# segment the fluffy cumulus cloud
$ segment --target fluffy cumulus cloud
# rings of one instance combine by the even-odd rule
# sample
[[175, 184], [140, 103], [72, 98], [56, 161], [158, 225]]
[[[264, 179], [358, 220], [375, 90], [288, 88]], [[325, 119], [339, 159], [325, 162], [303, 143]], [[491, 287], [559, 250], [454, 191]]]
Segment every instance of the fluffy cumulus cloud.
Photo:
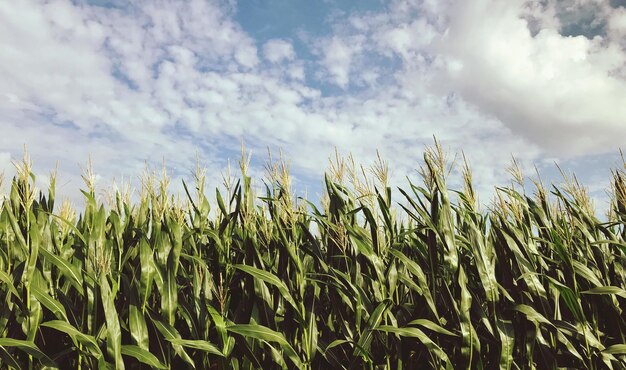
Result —
[[266, 42], [264, 46], [264, 52], [265, 58], [269, 61], [273, 63], [277, 63], [286, 60], [293, 60], [295, 56], [293, 45], [289, 41], [280, 39], [273, 39]]
[[622, 48], [626, 47], [626, 7], [620, 7], [613, 10], [607, 17], [607, 32], [611, 37], [613, 41], [621, 44]]
[[473, 2], [460, 2], [451, 6], [449, 28], [436, 47], [444, 58], [449, 86], [460, 92], [465, 99], [479, 107], [483, 112], [492, 114], [515, 132], [555, 153], [580, 154], [616, 149], [626, 131], [626, 71], [625, 67], [626, 57], [620, 34], [619, 17], [624, 8], [613, 9], [608, 2], [596, 2], [593, 8], [587, 2], [572, 2], [565, 8], [562, 2], [539, 4], [520, 1], [501, 2], [484, 0]]
[[351, 70], [354, 64], [353, 61], [354, 57], [362, 51], [363, 47], [364, 38], [358, 35], [348, 37], [340, 37], [334, 36], [319, 41], [321, 58], [320, 63], [328, 74], [327, 78], [333, 83], [345, 89], [349, 83]]
[[[266, 103], [296, 102], [309, 91], [301, 86], [283, 85], [277, 77], [258, 73], [259, 58], [255, 42], [231, 20], [227, 8], [219, 4], [202, 1], [178, 2], [135, 2], [117, 7], [103, 7], [65, 1], [47, 1], [0, 5], [0, 41], [4, 46], [0, 52], [0, 79], [4, 82], [0, 88], [0, 122], [6, 134], [0, 140], [2, 148], [11, 149], [14, 157], [18, 156], [23, 143], [29, 144], [34, 158], [50, 168], [57, 158], [69, 168], [85, 162], [90, 153], [97, 169], [109, 176], [138, 175], [146, 162], [154, 164], [166, 158], [173, 170], [183, 172], [192, 167], [198, 150], [205, 157], [216, 159], [208, 164], [219, 179], [219, 169], [225, 162], [219, 142], [231, 147], [248, 127], [235, 112], [245, 110], [262, 114], [261, 120], [266, 120], [264, 108], [255, 97], [270, 89]], [[70, 170], [72, 180], [77, 187], [78, 172]]]
[[23, 143], [28, 144], [42, 175], [61, 160], [61, 192], [72, 193], [80, 184], [80, 165], [91, 155], [97, 172], [103, 179], [140, 174], [146, 163], [156, 166], [165, 158], [175, 177], [183, 177], [193, 169], [197, 153], [209, 168], [209, 184], [218, 185], [227, 157], [235, 158], [241, 138], [262, 161], [266, 147], [285, 150], [300, 186], [313, 185], [308, 178], [317, 181], [335, 147], [366, 163], [376, 158], [376, 147], [391, 163], [396, 184], [407, 175], [413, 176], [424, 146], [435, 135], [452, 151], [464, 150], [472, 161], [479, 183], [486, 188], [503, 182], [510, 153], [529, 163], [542, 163], [561, 156], [596, 153], [614, 149], [626, 130], [626, 89], [624, 78], [626, 19], [624, 9], [600, 0], [592, 2], [510, 1], [393, 1], [377, 9], [350, 13], [329, 11], [322, 33], [305, 30], [266, 39], [249, 32], [235, 20], [239, 4], [206, 0], [113, 2], [103, 6], [84, 1], [52, 0], [0, 4], [0, 128], [0, 167], [7, 169], [10, 157], [19, 158]]
[[359, 76], [349, 71], [363, 71], [363, 66], [355, 67], [355, 60], [370, 60], [370, 69], [383, 65], [400, 61], [400, 67], [394, 70], [395, 82], [430, 83], [427, 89], [429, 93], [455, 92], [486, 116], [494, 117], [515, 134], [539, 146], [548, 153], [559, 155], [580, 155], [615, 150], [626, 130], [624, 119], [626, 111], [626, 54], [624, 42], [625, 7], [612, 5], [609, 0], [579, 1], [537, 1], [517, 0], [504, 2], [482, 0], [469, 2], [458, 1], [436, 2], [394, 2], [383, 12], [351, 16], [349, 26], [338, 24], [339, 36], [333, 36], [325, 51], [335, 59], [325, 57], [328, 73], [335, 77], [336, 84], [344, 88]]

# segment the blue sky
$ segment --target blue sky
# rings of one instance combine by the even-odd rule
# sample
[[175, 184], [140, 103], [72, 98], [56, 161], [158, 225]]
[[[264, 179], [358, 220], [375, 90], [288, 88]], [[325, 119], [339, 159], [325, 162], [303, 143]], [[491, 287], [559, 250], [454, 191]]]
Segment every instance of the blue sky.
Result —
[[10, 177], [14, 172], [10, 161], [20, 158], [24, 143], [28, 146], [43, 188], [48, 171], [59, 161], [59, 193], [78, 203], [81, 169], [91, 155], [100, 188], [106, 188], [113, 179], [129, 178], [135, 185], [146, 164], [158, 168], [164, 158], [173, 177], [172, 191], [180, 190], [180, 180], [191, 176], [197, 154], [207, 168], [209, 187], [219, 186], [229, 158], [235, 167], [242, 139], [252, 154], [252, 175], [262, 177], [269, 147], [276, 156], [281, 149], [290, 163], [296, 189], [316, 200], [323, 173], [335, 148], [367, 165], [376, 159], [376, 148], [390, 164], [393, 185], [403, 185], [407, 176], [415, 180], [425, 144], [431, 144], [434, 134], [452, 154], [463, 151], [470, 160], [483, 203], [488, 204], [493, 186], [510, 183], [506, 169], [514, 155], [531, 176], [536, 166], [547, 181], [561, 182], [554, 164], [575, 172], [596, 199], [600, 209], [605, 208], [610, 169], [621, 166], [619, 154], [626, 132], [626, 13], [622, 0], [401, 1], [207, 0], [174, 1], [34, 0], [0, 3], [0, 123], [0, 168]]

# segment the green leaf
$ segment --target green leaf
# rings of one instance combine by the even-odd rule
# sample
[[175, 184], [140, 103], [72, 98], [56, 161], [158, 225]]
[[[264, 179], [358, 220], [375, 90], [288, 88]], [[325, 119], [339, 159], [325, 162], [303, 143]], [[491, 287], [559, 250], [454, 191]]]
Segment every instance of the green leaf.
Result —
[[602, 353], [612, 354], [617, 355], [626, 355], [626, 344], [617, 344], [615, 345], [609, 346], [609, 347], [602, 351]]
[[3, 360], [5, 365], [7, 365], [9, 369], [19, 369], [22, 367], [20, 364], [4, 347], [0, 346], [0, 359]]
[[98, 344], [93, 336], [85, 334], [80, 331], [66, 321], [58, 320], [54, 320], [42, 323], [41, 326], [51, 328], [62, 332], [70, 336], [70, 337], [75, 344], [82, 343], [90, 353], [94, 354], [96, 358], [101, 358], [103, 355]]
[[416, 338], [423, 344], [438, 358], [442, 361], [446, 363], [446, 368], [452, 369], [450, 361], [448, 357], [441, 347], [431, 340], [430, 337], [423, 332], [419, 329], [414, 327], [404, 327], [400, 328], [386, 325], [381, 325], [376, 330], [385, 332], [389, 333], [393, 333], [405, 337]]
[[107, 348], [109, 353], [114, 359], [116, 368], [119, 370], [124, 370], [124, 364], [121, 352], [121, 330], [117, 311], [115, 305], [114, 297], [112, 294], [107, 277], [103, 274], [100, 279], [100, 289], [107, 330], [108, 339], [107, 340]]
[[351, 343], [350, 342], [349, 340], [341, 339], [336, 339], [327, 346], [324, 350], [324, 352], [326, 352], [337, 346], [347, 343]]
[[149, 335], [145, 319], [139, 308], [136, 305], [132, 304], [129, 307], [129, 324], [130, 334], [137, 346], [145, 350], [149, 350]]
[[513, 309], [524, 314], [528, 320], [532, 322], [544, 324], [554, 327], [554, 325], [542, 315], [536, 311], [533, 307], [523, 304], [518, 304]]
[[583, 294], [593, 294], [597, 295], [614, 294], [619, 296], [623, 298], [626, 298], [626, 290], [623, 289], [618, 287], [612, 286], [599, 286], [586, 291], [580, 292]]
[[178, 306], [178, 288], [176, 278], [172, 269], [169, 266], [164, 273], [165, 278], [162, 285], [161, 294], [161, 307], [163, 316], [166, 318], [169, 325], [174, 325], [174, 317], [176, 310]]
[[69, 281], [72, 285], [79, 293], [81, 295], [83, 295], [83, 280], [80, 271], [80, 269], [74, 266], [67, 261], [51, 253], [44, 248], [41, 248], [40, 252], [44, 258], [58, 268]]
[[37, 285], [33, 285], [31, 288], [31, 292], [36, 299], [45, 307], [53, 313], [58, 319], [68, 320], [65, 308], [61, 303], [54, 299], [45, 291]]
[[255, 324], [236, 324], [227, 326], [227, 331], [247, 337], [269, 342], [277, 342], [296, 366], [298, 368], [302, 368], [302, 364], [297, 354], [291, 345], [287, 341], [283, 334], [272, 330], [264, 326]]
[[222, 357], [224, 356], [220, 350], [214, 345], [207, 341], [201, 340], [193, 340], [174, 338], [167, 339], [170, 343], [183, 346], [184, 347], [191, 348], [199, 350]]
[[514, 332], [513, 326], [510, 320], [504, 320], [498, 318], [496, 321], [496, 325], [500, 339], [501, 346], [500, 357], [499, 361], [500, 369], [510, 369], [513, 361], [513, 353], [515, 341]]
[[380, 324], [384, 315], [391, 306], [393, 304], [391, 300], [386, 299], [377, 306], [370, 316], [368, 320], [366, 328], [361, 335], [357, 343], [357, 348], [355, 348], [355, 355], [362, 354], [366, 354], [362, 351], [369, 351], [372, 338], [372, 333]]
[[26, 268], [24, 272], [23, 281], [30, 286], [33, 285], [32, 282], [39, 255], [39, 249], [41, 242], [41, 235], [37, 221], [34, 214], [29, 209], [30, 217], [30, 225], [28, 231], [30, 243], [29, 244], [30, 250]]
[[[159, 321], [152, 318], [152, 322], [154, 326], [161, 334], [167, 341], [181, 339], [179, 332], [172, 326], [164, 322]], [[189, 355], [185, 351], [181, 345], [175, 343], [171, 343], [174, 349], [174, 352], [186, 362], [193, 368], [195, 368], [195, 364]]]
[[426, 319], [417, 319], [408, 323], [408, 325], [417, 325], [422, 326], [435, 332], [446, 335], [456, 337], [460, 336], [459, 335], [451, 332], [431, 321]]
[[221, 211], [223, 216], [227, 216], [228, 214], [222, 197], [221, 194], [217, 188], [216, 189], [216, 197], [220, 211]]
[[223, 352], [227, 357], [230, 353], [234, 345], [234, 338], [228, 335], [226, 328], [226, 324], [223, 317], [221, 315], [213, 306], [207, 304], [207, 309], [215, 325], [217, 331], [220, 336], [221, 343], [223, 347]]
[[152, 285], [154, 277], [156, 273], [156, 268], [154, 260], [153, 250], [144, 236], [142, 237], [139, 243], [140, 262], [141, 270], [140, 280], [141, 306], [143, 311], [148, 299]]
[[412, 260], [399, 250], [391, 249], [389, 251], [394, 257], [398, 258], [409, 271], [417, 279], [417, 283], [429, 307], [434, 315], [438, 318], [437, 307], [430, 292], [429, 283], [425, 274], [420, 266], [416, 262]]
[[6, 284], [8, 289], [16, 298], [20, 299], [20, 295], [15, 287], [13, 283], [13, 279], [5, 272], [1, 270], [0, 271], [0, 281]]
[[289, 345], [283, 334], [272, 330], [264, 326], [255, 324], [232, 324], [234, 325], [229, 325], [225, 328], [230, 332], [255, 339], [271, 342], [276, 342], [282, 345]]
[[52, 367], [56, 367], [56, 364], [33, 343], [29, 341], [15, 339], [9, 338], [0, 338], [0, 347], [14, 347], [19, 349], [25, 352], [35, 358], [39, 360], [43, 365]]
[[121, 352], [123, 355], [130, 356], [136, 359], [140, 362], [150, 366], [153, 368], [162, 369], [167, 369], [167, 366], [160, 362], [158, 358], [148, 351], [138, 346], [134, 345], [122, 345]]
[[295, 301], [289, 292], [288, 288], [283, 281], [282, 281], [275, 275], [270, 272], [246, 265], [238, 264], [233, 266], [235, 268], [251, 275], [256, 278], [276, 287], [285, 300], [292, 305], [292, 306], [299, 314], [299, 308]]

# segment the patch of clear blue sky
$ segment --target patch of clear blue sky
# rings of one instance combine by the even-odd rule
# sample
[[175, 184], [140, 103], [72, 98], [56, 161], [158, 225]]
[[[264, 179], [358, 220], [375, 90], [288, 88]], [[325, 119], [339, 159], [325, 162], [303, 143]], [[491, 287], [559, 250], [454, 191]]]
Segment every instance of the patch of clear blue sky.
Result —
[[324, 36], [330, 34], [332, 30], [329, 21], [331, 16], [339, 13], [350, 14], [357, 12], [375, 11], [383, 8], [384, 2], [380, 0], [362, 0], [358, 1], [348, 0], [326, 1], [296, 0], [242, 0], [237, 2], [237, 8], [235, 20], [254, 38], [261, 43], [273, 38], [290, 38], [295, 40], [298, 32], [303, 31], [315, 36]]
[[294, 0], [242, 0], [237, 2], [235, 20], [256, 42], [260, 50], [266, 41], [277, 38], [290, 40], [298, 57], [306, 62], [305, 67], [307, 71], [306, 81], [309, 86], [319, 89], [324, 96], [335, 96], [345, 93], [344, 89], [332, 84], [325, 83], [316, 78], [314, 74], [316, 57], [310, 40], [333, 35], [333, 26], [332, 22], [351, 14], [372, 11], [380, 11], [385, 7], [383, 0], [361, 0], [357, 1], [349, 0], [326, 1]]
[[78, 4], [85, 4], [99, 6], [109, 8], [125, 8], [131, 5], [130, 1], [120, 0], [72, 0], [73, 3]]

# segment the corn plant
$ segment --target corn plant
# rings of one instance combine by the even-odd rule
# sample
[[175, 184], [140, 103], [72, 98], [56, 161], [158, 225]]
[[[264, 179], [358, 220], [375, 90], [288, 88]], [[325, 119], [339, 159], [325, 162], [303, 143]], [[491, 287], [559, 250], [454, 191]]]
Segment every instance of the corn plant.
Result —
[[452, 167], [438, 143], [425, 151], [419, 179], [394, 192], [388, 184], [387, 164], [380, 159], [368, 169], [336, 155], [324, 180], [324, 196], [319, 205], [294, 195], [286, 162], [269, 162], [260, 197], [249, 174], [247, 157], [241, 157], [239, 178], [225, 176], [224, 186], [208, 195], [203, 170], [198, 166], [193, 185], [184, 183], [184, 196], [175, 198], [168, 190], [169, 176], [147, 172], [141, 179], [141, 191], [136, 201], [126, 189], [111, 191], [106, 203], [98, 197], [91, 165], [85, 170], [84, 209], [77, 213], [67, 202], [55, 207], [55, 172], [47, 192], [37, 190], [30, 160], [27, 155], [17, 168], [0, 210], [0, 368], [156, 369], [280, 369], [377, 369], [452, 368], [485, 369], [622, 369], [626, 368], [626, 227], [626, 173], [616, 169], [611, 180], [611, 209], [606, 222], [598, 219], [585, 188], [567, 175], [565, 185], [548, 189], [538, 180], [530, 193], [517, 166], [512, 166], [513, 184], [495, 189], [495, 200], [486, 209], [478, 202], [468, 161], [462, 166], [463, 189], [450, 190], [446, 181]]

